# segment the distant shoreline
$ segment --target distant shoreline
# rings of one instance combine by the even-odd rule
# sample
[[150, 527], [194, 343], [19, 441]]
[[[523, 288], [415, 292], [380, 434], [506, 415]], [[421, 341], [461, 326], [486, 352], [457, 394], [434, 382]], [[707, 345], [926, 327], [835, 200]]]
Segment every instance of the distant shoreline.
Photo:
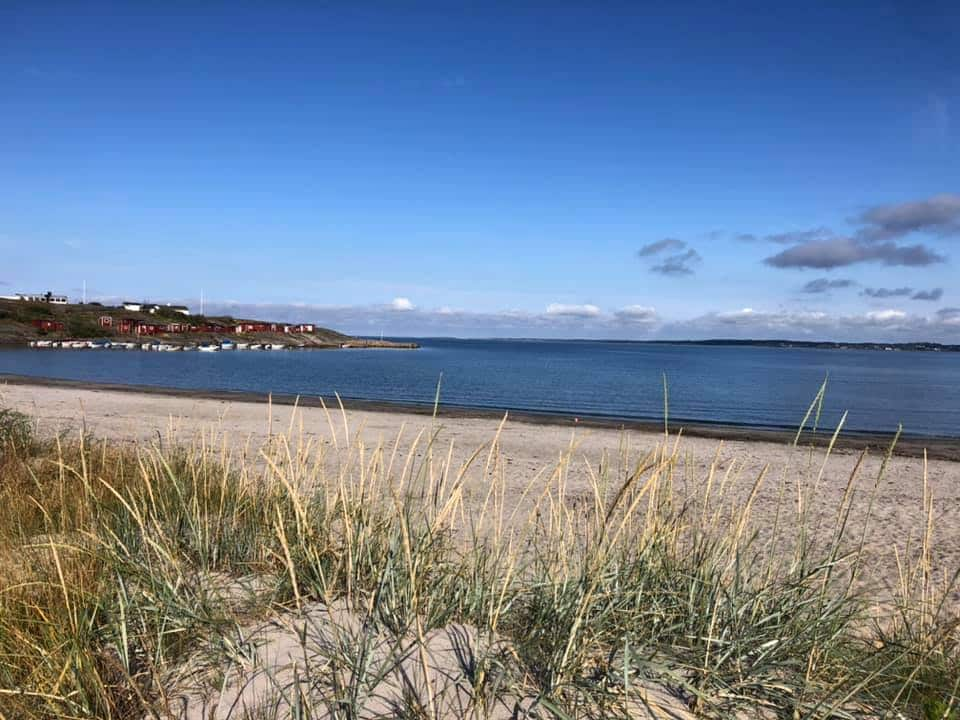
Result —
[[[790, 340], [749, 340], [727, 339], [709, 339], [705, 340], [658, 340], [636, 341], [647, 344], [657, 344], [717, 346], [828, 349], [851, 350], [899, 351], [922, 352], [960, 352], [960, 345], [945, 344], [930, 342], [893, 343], [871, 342], [798, 341]], [[611, 342], [620, 342], [615, 340]]]
[[720, 347], [724, 346], [741, 347], [759, 347], [793, 349], [818, 349], [929, 352], [960, 352], [960, 345], [922, 341], [902, 343], [819, 341], [774, 339], [769, 340], [724, 338], [676, 340], [663, 339], [647, 340], [607, 338], [544, 338], [522, 337], [494, 337], [412, 336], [393, 338], [398, 341], [416, 340], [414, 341], [432, 340], [500, 342], [546, 342], [591, 343], [640, 345], [663, 345]]
[[[95, 382], [10, 374], [0, 374], [0, 391], [4, 384], [68, 388], [158, 396], [219, 400], [228, 402], [289, 405], [338, 408], [338, 399], [331, 396], [302, 395], [202, 389], [186, 389], [158, 386]], [[663, 420], [610, 416], [455, 405], [441, 403], [438, 410], [438, 419], [474, 418], [501, 418], [508, 412], [511, 421], [538, 425], [662, 432], [664, 428]], [[785, 443], [792, 442], [796, 434], [796, 428], [752, 425], [704, 421], [689, 421], [671, 418], [668, 425], [671, 433], [681, 431], [688, 436], [719, 440]], [[929, 458], [960, 461], [960, 437], [913, 435], [903, 434], [894, 450], [897, 455], [920, 457], [926, 451]], [[425, 403], [380, 401], [341, 397], [344, 408], [349, 410], [403, 413], [426, 416], [433, 415], [433, 405]], [[886, 452], [893, 438], [893, 432], [842, 431], [836, 443], [837, 448], [853, 450], [870, 449], [873, 454]], [[832, 429], [823, 429], [813, 433], [806, 431], [801, 435], [801, 443], [823, 447], [830, 443]]]

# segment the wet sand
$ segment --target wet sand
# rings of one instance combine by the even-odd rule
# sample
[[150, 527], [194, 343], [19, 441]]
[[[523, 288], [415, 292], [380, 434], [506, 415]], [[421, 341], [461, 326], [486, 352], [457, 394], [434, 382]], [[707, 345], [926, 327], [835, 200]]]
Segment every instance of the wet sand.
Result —
[[[0, 387], [22, 385], [102, 391], [181, 398], [193, 400], [206, 399], [236, 403], [271, 403], [277, 406], [295, 405], [306, 408], [339, 408], [340, 404], [349, 411], [368, 411], [409, 416], [432, 417], [434, 410], [433, 406], [330, 397], [302, 396], [275, 393], [268, 396], [252, 392], [184, 389], [93, 382], [4, 374], [0, 373]], [[445, 420], [462, 419], [487, 419], [499, 421], [509, 411], [510, 423], [527, 423], [536, 425], [634, 431], [658, 435], [664, 431], [664, 422], [615, 417], [579, 416], [568, 414], [454, 406], [441, 404], [438, 415]], [[672, 434], [681, 431], [687, 437], [732, 441], [760, 441], [780, 444], [793, 442], [797, 428], [779, 428], [700, 422], [680, 422], [670, 419], [668, 431]], [[960, 437], [938, 437], [901, 435], [892, 450], [896, 455], [960, 461]], [[863, 450], [885, 453], [896, 438], [890, 433], [869, 433], [845, 431], [836, 438], [835, 447], [840, 449]], [[808, 446], [825, 447], [834, 439], [829, 431], [812, 432], [805, 430], [801, 435], [802, 442]]]

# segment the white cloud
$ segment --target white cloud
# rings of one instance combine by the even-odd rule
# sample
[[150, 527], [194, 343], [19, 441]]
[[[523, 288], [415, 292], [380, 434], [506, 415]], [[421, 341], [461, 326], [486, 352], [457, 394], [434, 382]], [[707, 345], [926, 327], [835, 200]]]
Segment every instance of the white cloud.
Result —
[[637, 305], [629, 305], [614, 312], [614, 318], [618, 321], [623, 323], [638, 324], [651, 324], [657, 322], [658, 318], [655, 308], [647, 306]]
[[409, 299], [405, 297], [395, 297], [391, 303], [391, 308], [396, 311], [407, 312], [414, 310], [416, 308]]
[[889, 309], [884, 310], [874, 311], [866, 313], [866, 318], [872, 321], [880, 322], [882, 323], [897, 320], [902, 320], [907, 317], [907, 313], [901, 310]]
[[595, 318], [601, 315], [600, 308], [592, 304], [585, 304], [579, 305], [573, 304], [551, 303], [546, 307], [546, 314], [549, 316], [557, 316], [579, 318]]

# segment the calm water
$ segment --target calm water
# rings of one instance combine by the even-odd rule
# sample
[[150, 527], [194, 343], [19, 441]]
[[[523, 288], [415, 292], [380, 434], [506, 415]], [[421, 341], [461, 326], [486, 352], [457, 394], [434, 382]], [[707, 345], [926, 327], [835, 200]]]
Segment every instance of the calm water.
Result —
[[662, 372], [669, 376], [671, 418], [765, 426], [796, 427], [826, 374], [830, 375], [825, 426], [835, 424], [843, 410], [849, 410], [848, 429], [891, 432], [902, 421], [906, 433], [960, 436], [960, 354], [657, 345], [594, 342], [425, 339], [417, 351], [364, 350], [330, 351], [171, 353], [10, 349], [0, 351], [0, 373], [180, 388], [328, 395], [338, 391], [343, 397], [382, 401], [432, 403], [438, 378], [443, 372], [442, 404], [647, 419], [663, 418]]

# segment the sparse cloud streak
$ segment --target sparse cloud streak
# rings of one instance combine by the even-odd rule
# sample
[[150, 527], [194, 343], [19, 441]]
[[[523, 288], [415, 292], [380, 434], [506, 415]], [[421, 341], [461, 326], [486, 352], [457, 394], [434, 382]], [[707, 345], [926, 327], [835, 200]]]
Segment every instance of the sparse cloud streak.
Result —
[[697, 251], [691, 248], [684, 252], [663, 258], [661, 262], [651, 267], [651, 271], [660, 274], [670, 276], [690, 275], [694, 273], [692, 265], [701, 262], [701, 257]]
[[918, 291], [911, 296], [911, 300], [930, 301], [936, 302], [942, 299], [944, 293], [942, 288], [936, 288], [929, 290], [922, 290]]
[[936, 311], [936, 316], [939, 323], [948, 326], [955, 326], [960, 330], [960, 307], [946, 307]]
[[913, 292], [913, 289], [909, 287], [893, 288], [872, 288], [868, 287], [863, 290], [861, 294], [873, 298], [881, 299], [910, 296]]
[[822, 227], [809, 230], [798, 231], [761, 235], [760, 236], [750, 233], [742, 233], [735, 236], [735, 239], [744, 242], [761, 242], [777, 244], [799, 244], [828, 238], [832, 236], [831, 232], [828, 228]]
[[955, 236], [960, 235], [960, 194], [942, 194], [927, 199], [894, 204], [879, 205], [871, 208], [860, 215], [856, 220], [863, 225], [857, 236], [862, 239], [871, 241], [897, 239], [912, 233], [922, 232], [941, 237]]
[[650, 243], [640, 248], [637, 253], [641, 259], [656, 258], [660, 260], [649, 268], [651, 272], [667, 276], [681, 276], [694, 274], [694, 270], [692, 266], [700, 262], [702, 258], [698, 252], [684, 241], [674, 238], [665, 238], [661, 240]]
[[875, 299], [883, 299], [904, 297], [912, 300], [927, 301], [939, 301], [943, 295], [943, 288], [935, 288], [928, 290], [916, 290], [911, 287], [887, 288], [877, 288], [867, 287], [860, 294]]
[[902, 266], [921, 267], [945, 262], [945, 257], [921, 244], [909, 245], [898, 245], [892, 242], [871, 243], [851, 238], [838, 237], [827, 240], [814, 240], [791, 247], [767, 258], [764, 262], [769, 266], [780, 268], [813, 269], [827, 270], [861, 263], [874, 262], [889, 266]]
[[828, 292], [832, 290], [849, 288], [857, 284], [849, 279], [840, 279], [818, 278], [805, 283], [801, 291], [808, 294], [820, 294]]
[[686, 245], [684, 241], [674, 238], [664, 238], [664, 239], [650, 243], [640, 248], [637, 253], [639, 257], [648, 257], [666, 251], [685, 249]]

